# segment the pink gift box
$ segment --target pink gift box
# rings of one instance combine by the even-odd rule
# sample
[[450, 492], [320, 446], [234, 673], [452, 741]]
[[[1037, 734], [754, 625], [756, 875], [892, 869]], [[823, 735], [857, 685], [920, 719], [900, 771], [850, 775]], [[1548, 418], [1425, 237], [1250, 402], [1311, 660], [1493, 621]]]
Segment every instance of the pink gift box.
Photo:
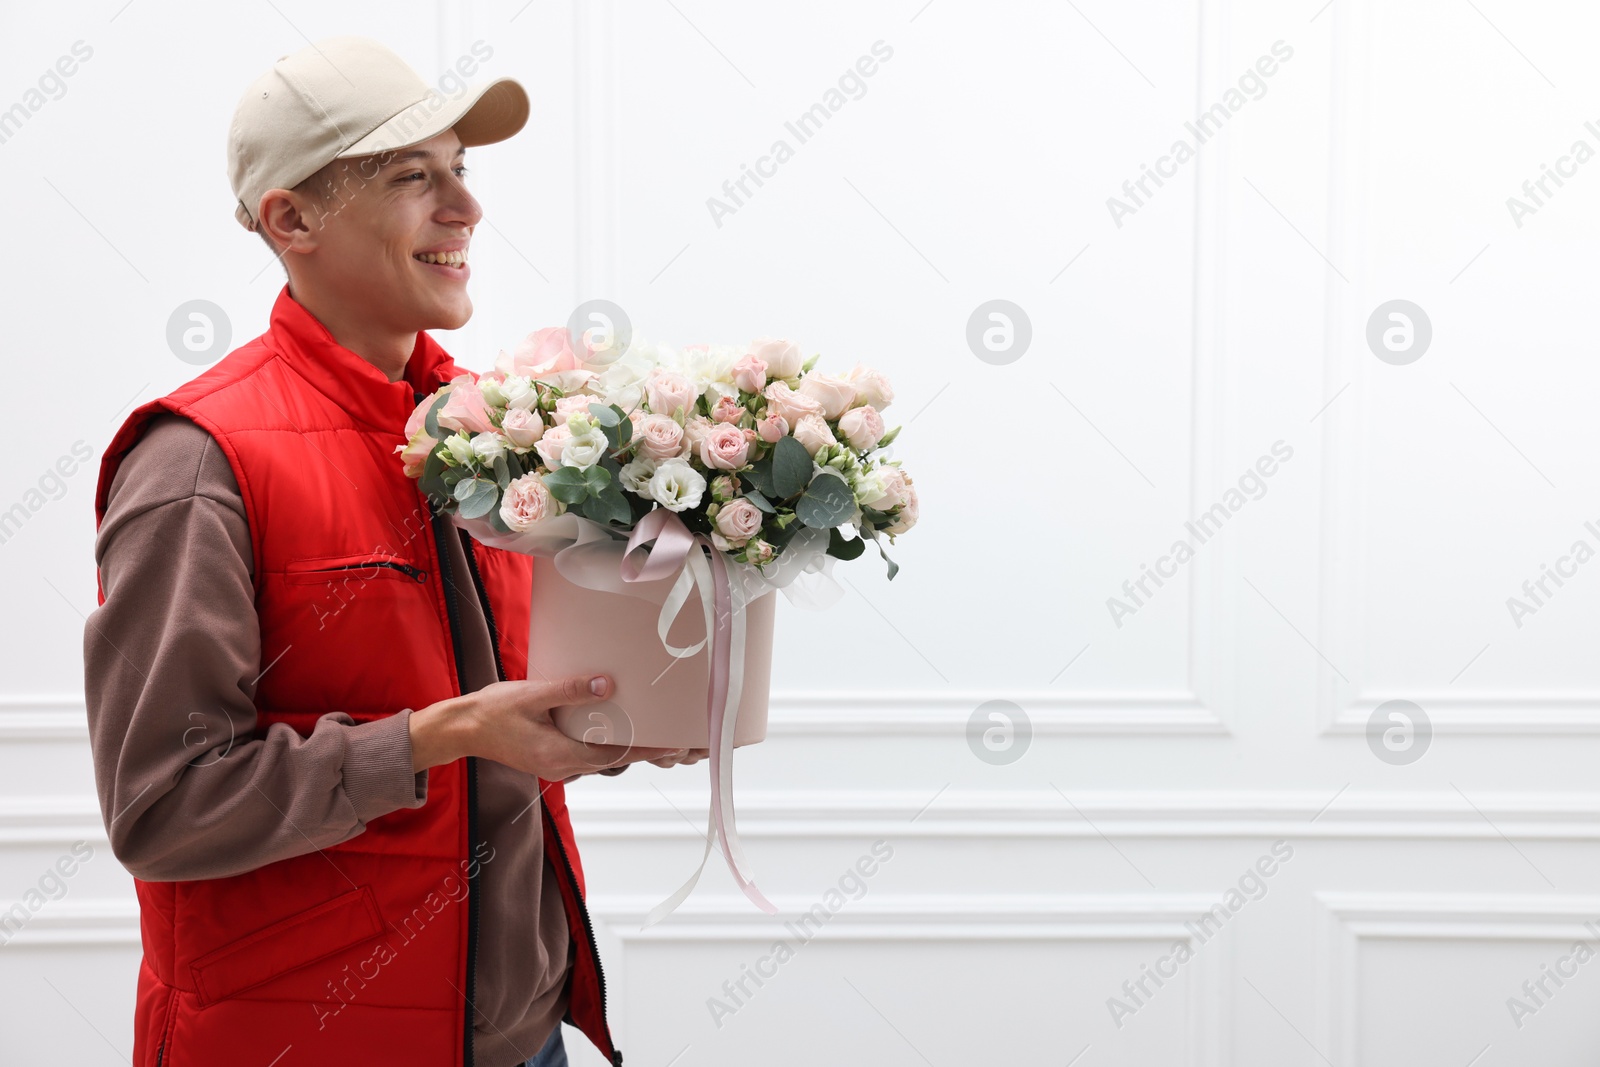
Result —
[[[667, 652], [658, 634], [658, 617], [677, 576], [630, 584], [631, 595], [592, 590], [567, 581], [548, 558], [534, 558], [528, 664], [528, 679], [558, 678], [574, 674], [604, 673], [613, 680], [612, 697], [599, 703], [553, 708], [553, 722], [568, 736], [585, 742], [675, 748], [712, 748], [707, 711], [710, 644], [679, 660]], [[775, 596], [769, 592], [744, 607], [746, 630], [743, 680], [734, 737], [735, 748], [765, 739], [770, 685]], [[667, 637], [675, 647], [692, 646], [706, 636], [699, 592], [694, 591], [675, 619]]]

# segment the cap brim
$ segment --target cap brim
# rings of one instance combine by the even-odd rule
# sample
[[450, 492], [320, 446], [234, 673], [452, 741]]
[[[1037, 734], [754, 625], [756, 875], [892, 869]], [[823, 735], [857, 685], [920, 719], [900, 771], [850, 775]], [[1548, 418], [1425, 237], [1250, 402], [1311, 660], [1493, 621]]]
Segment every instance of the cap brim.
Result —
[[453, 128], [464, 147], [491, 144], [507, 139], [521, 130], [530, 115], [530, 105], [526, 90], [513, 78], [500, 78], [483, 85], [429, 114], [418, 114], [427, 105], [424, 100], [388, 120], [341, 153], [337, 158], [363, 156], [414, 146]]

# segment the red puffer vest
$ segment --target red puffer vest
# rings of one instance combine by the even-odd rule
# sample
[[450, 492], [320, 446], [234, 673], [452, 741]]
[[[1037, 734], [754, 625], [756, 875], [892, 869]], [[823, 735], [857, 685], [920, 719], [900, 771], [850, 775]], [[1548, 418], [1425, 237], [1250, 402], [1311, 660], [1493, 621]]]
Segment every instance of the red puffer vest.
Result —
[[[133, 410], [104, 453], [96, 496], [97, 525], [118, 465], [152, 415], [169, 410], [194, 420], [218, 441], [233, 469], [248, 513], [264, 670], [255, 696], [261, 731], [279, 721], [307, 735], [321, 714], [342, 710], [361, 723], [460, 694], [456, 585], [485, 597], [501, 678], [524, 679], [532, 559], [467, 543], [469, 575], [450, 575], [439, 538], [458, 536], [405, 475], [395, 449], [417, 399], [463, 372], [428, 334], [420, 332], [403, 381], [394, 382], [338, 342], [284, 287], [272, 311], [270, 329], [173, 393]], [[351, 840], [226, 879], [137, 883], [144, 956], [137, 978], [134, 1067], [207, 1067], [222, 1063], [273, 1063], [292, 1047], [287, 1065], [473, 1066], [472, 1022], [480, 863], [491, 855], [477, 833], [474, 757], [430, 769], [426, 804], [377, 818]], [[622, 1064], [606, 1022], [604, 978], [584, 898], [584, 880], [561, 784], [542, 782], [544, 835], [576, 949], [566, 1022], [581, 1028], [613, 1065]]]

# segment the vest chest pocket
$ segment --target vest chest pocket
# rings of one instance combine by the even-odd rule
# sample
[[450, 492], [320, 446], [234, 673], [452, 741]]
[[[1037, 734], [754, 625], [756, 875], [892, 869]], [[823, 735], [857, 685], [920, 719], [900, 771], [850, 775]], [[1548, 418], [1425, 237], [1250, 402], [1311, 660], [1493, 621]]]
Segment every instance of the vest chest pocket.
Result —
[[[428, 572], [414, 562], [390, 553], [368, 552], [290, 561], [285, 567], [282, 578], [286, 586], [297, 587], [317, 621], [319, 630], [324, 629], [351, 604], [357, 601], [370, 583], [395, 581], [422, 584], [427, 582]], [[303, 587], [321, 587], [321, 594]]]

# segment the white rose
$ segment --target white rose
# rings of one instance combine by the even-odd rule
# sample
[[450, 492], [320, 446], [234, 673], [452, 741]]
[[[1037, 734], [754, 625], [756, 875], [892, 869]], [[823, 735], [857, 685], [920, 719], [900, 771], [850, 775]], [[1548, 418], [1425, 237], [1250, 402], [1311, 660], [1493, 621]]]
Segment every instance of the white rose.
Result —
[[602, 429], [596, 424], [590, 424], [583, 432], [572, 434], [563, 445], [560, 457], [562, 465], [585, 469], [599, 462], [609, 449], [609, 443]]
[[636, 494], [647, 497], [651, 496], [648, 483], [657, 469], [656, 461], [646, 456], [641, 456], [620, 467], [620, 480], [624, 488]]
[[476, 454], [470, 439], [464, 432], [458, 432], [445, 439], [445, 444], [452, 459], [461, 464], [468, 463], [474, 459]]
[[492, 432], [475, 434], [470, 443], [473, 452], [482, 466], [487, 467], [492, 466], [494, 460], [505, 454], [507, 441], [502, 435]]
[[649, 496], [670, 511], [678, 512], [699, 506], [707, 484], [705, 478], [688, 463], [680, 459], [666, 461], [658, 465], [648, 484]]
[[537, 403], [537, 393], [528, 377], [520, 376], [508, 376], [499, 384], [499, 391], [504, 398], [505, 405], [510, 409], [529, 410]]
[[501, 407], [505, 405], [505, 397], [499, 382], [495, 379], [487, 376], [483, 376], [478, 379], [478, 386], [486, 404], [492, 407]]

